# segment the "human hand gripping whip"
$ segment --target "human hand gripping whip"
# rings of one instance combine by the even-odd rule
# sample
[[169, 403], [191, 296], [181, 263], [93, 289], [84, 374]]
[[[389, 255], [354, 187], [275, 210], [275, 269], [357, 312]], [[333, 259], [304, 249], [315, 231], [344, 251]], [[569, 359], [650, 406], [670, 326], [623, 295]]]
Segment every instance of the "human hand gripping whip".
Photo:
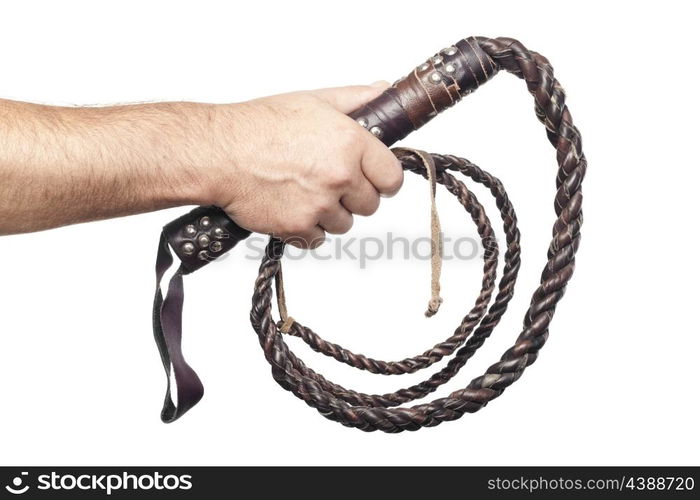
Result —
[[[556, 216], [547, 262], [524, 319], [523, 328], [515, 343], [486, 372], [449, 396], [409, 407], [398, 407], [430, 394], [454, 377], [491, 334], [511, 300], [520, 264], [519, 233], [515, 213], [501, 182], [466, 159], [403, 148], [392, 149], [404, 168], [431, 181], [433, 253], [432, 296], [426, 315], [433, 315], [439, 306], [439, 224], [434, 204], [435, 183], [440, 183], [460, 201], [475, 223], [485, 249], [483, 286], [474, 306], [449, 338], [415, 357], [389, 362], [373, 359], [328, 342], [287, 315], [282, 284], [281, 258], [286, 243], [271, 236], [255, 283], [250, 318], [275, 380], [325, 417], [365, 431], [397, 432], [434, 426], [477, 411], [504, 392], [535, 361], [548, 336], [555, 309], [573, 272], [582, 221], [582, 184], [587, 164], [581, 148], [581, 138], [565, 103], [565, 95], [547, 59], [510, 38], [469, 37], [439, 52], [350, 116], [389, 147], [473, 91], [503, 69], [524, 80], [535, 101], [535, 115], [544, 124], [549, 142], [555, 147], [558, 166], [554, 204]], [[167, 391], [161, 417], [164, 422], [173, 422], [196, 404], [204, 394], [200, 379], [184, 359], [181, 348], [183, 292], [183, 276], [211, 262], [251, 234], [237, 225], [220, 209], [212, 206], [198, 208], [163, 227], [156, 264], [157, 286], [153, 314], [154, 334], [168, 379]], [[365, 394], [339, 386], [305, 365], [288, 347], [283, 337], [284, 333], [301, 338], [313, 349], [348, 365], [377, 374], [394, 375], [413, 373], [457, 352], [445, 367], [419, 384], [387, 394]], [[489, 307], [496, 284], [499, 251], [492, 226], [476, 196], [450, 172], [458, 172], [490, 189], [500, 212], [506, 239], [505, 263], [495, 299]], [[170, 246], [182, 263], [171, 280], [164, 300], [160, 290], [160, 281], [173, 262]], [[275, 284], [280, 320], [276, 322], [272, 315], [272, 280]], [[176, 387], [177, 403], [171, 396], [171, 371]]]

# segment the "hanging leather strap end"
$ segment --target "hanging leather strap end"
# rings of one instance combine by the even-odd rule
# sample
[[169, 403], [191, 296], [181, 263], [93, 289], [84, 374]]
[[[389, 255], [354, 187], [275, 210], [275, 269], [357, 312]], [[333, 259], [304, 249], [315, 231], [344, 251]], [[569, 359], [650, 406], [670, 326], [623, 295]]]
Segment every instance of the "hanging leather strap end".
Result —
[[[221, 209], [211, 206], [197, 208], [168, 224], [164, 227], [160, 238], [156, 263], [156, 288], [153, 311], [153, 324], [154, 336], [166, 374], [167, 388], [160, 420], [166, 423], [175, 421], [200, 401], [203, 395], [204, 389], [199, 377], [186, 361], [182, 351], [182, 313], [184, 301], [184, 291], [183, 276], [191, 273], [207, 264], [234, 247], [237, 243], [249, 236], [250, 232], [237, 226]], [[165, 299], [161, 290], [161, 282], [166, 272], [173, 263], [171, 247], [182, 263], [171, 278]], [[170, 389], [173, 382], [176, 390]], [[177, 397], [173, 399], [173, 392]]]

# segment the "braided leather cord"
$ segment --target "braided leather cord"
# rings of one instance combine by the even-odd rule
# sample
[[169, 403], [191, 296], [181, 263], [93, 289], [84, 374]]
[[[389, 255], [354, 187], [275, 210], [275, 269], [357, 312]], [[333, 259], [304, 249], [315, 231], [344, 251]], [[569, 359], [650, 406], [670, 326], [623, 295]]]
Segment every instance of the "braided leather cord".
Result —
[[[479, 45], [498, 69], [504, 69], [524, 80], [535, 101], [535, 114], [545, 126], [549, 141], [555, 147], [558, 166], [554, 206], [556, 215], [547, 262], [524, 319], [523, 328], [514, 345], [482, 375], [472, 380], [467, 387], [426, 404], [397, 408], [396, 406], [424, 397], [454, 377], [489, 336], [503, 315], [512, 296], [520, 264], [519, 235], [515, 213], [501, 182], [465, 159], [447, 155], [432, 154], [437, 170], [436, 181], [457, 197], [475, 222], [485, 250], [484, 275], [481, 291], [473, 307], [450, 338], [417, 356], [394, 362], [375, 360], [325, 341], [307, 327], [294, 322], [289, 333], [300, 337], [315, 350], [356, 368], [387, 375], [412, 373], [456, 352], [445, 368], [419, 384], [385, 395], [370, 395], [343, 388], [310, 369], [287, 347], [278, 323], [272, 317], [272, 282], [280, 271], [284, 243], [275, 238], [271, 239], [260, 267], [252, 300], [251, 321], [276, 381], [329, 419], [367, 431], [399, 432], [433, 426], [477, 411], [504, 392], [536, 359], [549, 334], [549, 325], [574, 269], [575, 255], [579, 245], [582, 220], [582, 199], [581, 186], [587, 164], [581, 148], [581, 137], [573, 123], [565, 101], [565, 95], [547, 59], [512, 39], [475, 37]], [[491, 225], [480, 203], [461, 181], [457, 180], [450, 172], [459, 172], [489, 188], [495, 198], [503, 223], [507, 246], [503, 273], [494, 303], [488, 308], [495, 286], [498, 251]], [[418, 156], [403, 150], [395, 152], [405, 169], [427, 177], [423, 164]]]

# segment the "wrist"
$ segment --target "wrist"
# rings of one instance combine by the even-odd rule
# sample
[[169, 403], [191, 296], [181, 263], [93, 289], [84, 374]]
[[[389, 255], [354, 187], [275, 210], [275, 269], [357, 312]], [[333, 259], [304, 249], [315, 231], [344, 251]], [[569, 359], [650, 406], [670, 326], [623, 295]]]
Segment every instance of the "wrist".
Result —
[[187, 204], [226, 206], [231, 202], [231, 197], [237, 186], [232, 184], [231, 180], [236, 178], [238, 152], [240, 148], [237, 144], [239, 131], [235, 126], [240, 105], [236, 104], [217, 104], [181, 103], [187, 116], [185, 131], [178, 145], [180, 152], [176, 154], [180, 161], [173, 163], [174, 176], [177, 180], [174, 194]]
[[219, 156], [214, 129], [218, 105], [188, 102], [155, 103], [162, 111], [161, 119], [156, 122], [148, 145], [153, 145], [154, 159], [160, 174], [157, 182], [161, 188], [157, 195], [164, 202], [172, 206], [183, 205], [204, 205], [215, 204], [216, 168]]

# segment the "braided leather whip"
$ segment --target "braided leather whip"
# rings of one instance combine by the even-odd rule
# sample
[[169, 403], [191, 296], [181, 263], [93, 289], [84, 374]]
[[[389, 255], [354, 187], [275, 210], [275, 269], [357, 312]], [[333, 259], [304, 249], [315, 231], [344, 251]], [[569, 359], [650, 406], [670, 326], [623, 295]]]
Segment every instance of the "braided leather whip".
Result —
[[[582, 221], [582, 184], [587, 164], [581, 148], [581, 139], [565, 103], [565, 95], [547, 59], [510, 38], [470, 37], [444, 49], [351, 116], [388, 145], [395, 143], [504, 69], [524, 80], [535, 101], [536, 117], [544, 124], [549, 141], [556, 150], [558, 168], [554, 205], [556, 216], [547, 261], [525, 317], [522, 330], [513, 346], [494, 364], [464, 388], [429, 403], [405, 407], [398, 406], [426, 396], [454, 377], [485, 341], [501, 319], [512, 297], [520, 263], [519, 233], [515, 213], [501, 182], [466, 159], [448, 155], [426, 154], [402, 148], [393, 149], [405, 169], [428, 178], [433, 168], [434, 180], [458, 198], [475, 223], [485, 251], [483, 287], [473, 307], [450, 337], [417, 356], [390, 362], [373, 359], [325, 341], [312, 330], [289, 318], [286, 325], [272, 317], [273, 280], [278, 280], [278, 300], [284, 242], [272, 237], [260, 266], [252, 300], [251, 321], [276, 381], [329, 419], [367, 431], [399, 432], [433, 426], [477, 411], [504, 392], [533, 363], [547, 339], [554, 311], [573, 272]], [[154, 331], [168, 377], [168, 390], [162, 416], [167, 423], [178, 418], [202, 397], [201, 381], [181, 356], [182, 275], [195, 271], [249, 235], [216, 207], [201, 207], [164, 227], [157, 266], [158, 283], [171, 263], [169, 245], [182, 261], [164, 301], [158, 286], [154, 310]], [[284, 340], [283, 333], [300, 337], [313, 349], [353, 367], [374, 373], [389, 375], [413, 373], [455, 353], [447, 366], [419, 384], [387, 394], [363, 394], [335, 384], [309, 368], [290, 350]], [[492, 226], [476, 196], [450, 172], [459, 172], [490, 189], [501, 215], [506, 242], [504, 272], [497, 286], [498, 248]], [[169, 394], [171, 369], [177, 386], [177, 406]]]

